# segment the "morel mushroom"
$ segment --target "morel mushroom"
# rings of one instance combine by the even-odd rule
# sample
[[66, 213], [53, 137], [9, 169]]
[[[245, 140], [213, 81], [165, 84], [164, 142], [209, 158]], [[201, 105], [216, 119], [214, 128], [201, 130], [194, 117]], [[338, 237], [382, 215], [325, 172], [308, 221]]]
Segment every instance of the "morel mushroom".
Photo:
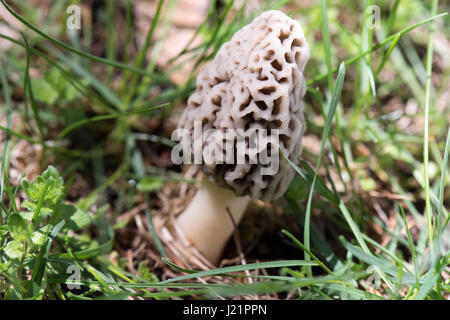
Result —
[[178, 227], [187, 239], [212, 263], [217, 263], [221, 253], [234, 228], [227, 211], [231, 213], [236, 224], [241, 220], [250, 198], [268, 201], [278, 198], [285, 192], [294, 175], [292, 167], [280, 157], [279, 150], [295, 164], [302, 151], [302, 136], [305, 129], [302, 98], [306, 90], [303, 72], [310, 53], [300, 24], [279, 11], [266, 11], [234, 35], [230, 41], [223, 44], [213, 61], [206, 66], [197, 77], [196, 90], [190, 97], [179, 122], [179, 129], [192, 135], [183, 154], [184, 159], [194, 159], [194, 163], [199, 164], [208, 178], [204, 178], [200, 188], [191, 203], [177, 218]]

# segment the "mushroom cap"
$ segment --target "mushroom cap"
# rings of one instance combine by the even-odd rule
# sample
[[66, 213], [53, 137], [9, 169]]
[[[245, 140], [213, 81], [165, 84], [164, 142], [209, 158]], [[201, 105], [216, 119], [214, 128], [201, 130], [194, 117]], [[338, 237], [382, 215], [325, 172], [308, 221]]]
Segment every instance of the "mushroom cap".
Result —
[[[279, 155], [279, 149], [295, 164], [302, 151], [302, 138], [305, 128], [302, 98], [306, 91], [306, 86], [303, 71], [310, 54], [309, 48], [300, 24], [279, 11], [265, 11], [250, 23], [234, 34], [231, 40], [223, 44], [213, 60], [200, 72], [197, 78], [195, 91], [188, 100], [188, 104], [181, 117], [178, 127], [193, 132], [196, 120], [201, 126], [203, 134], [192, 137], [192, 145], [199, 144], [203, 147], [203, 155], [209, 147], [210, 161], [202, 160], [202, 170], [220, 185], [234, 191], [237, 196], [249, 195], [250, 197], [269, 201], [282, 195], [286, 190], [295, 173], [292, 167]], [[268, 170], [269, 165], [261, 160], [264, 153], [279, 163], [276, 170]], [[232, 161], [223, 161], [229, 154], [226, 149], [227, 140], [233, 147]], [[265, 139], [256, 139], [254, 132], [265, 128]], [[246, 160], [244, 164], [237, 160], [241, 155]], [[217, 143], [223, 141], [223, 147]]]

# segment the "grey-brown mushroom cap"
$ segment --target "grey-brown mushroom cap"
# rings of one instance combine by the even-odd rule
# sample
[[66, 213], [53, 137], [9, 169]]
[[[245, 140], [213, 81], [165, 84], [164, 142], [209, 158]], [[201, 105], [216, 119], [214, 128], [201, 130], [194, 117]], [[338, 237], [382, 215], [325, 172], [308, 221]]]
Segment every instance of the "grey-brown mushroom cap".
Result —
[[[188, 100], [188, 104], [180, 119], [179, 127], [194, 132], [194, 122], [200, 123], [204, 133], [201, 143], [204, 149], [216, 150], [209, 153], [210, 161], [202, 161], [202, 170], [220, 185], [234, 191], [237, 196], [248, 195], [253, 198], [269, 201], [283, 195], [294, 175], [294, 169], [279, 155], [279, 149], [292, 161], [296, 163], [302, 151], [302, 136], [305, 130], [302, 98], [306, 91], [306, 86], [303, 71], [310, 54], [308, 45], [300, 24], [279, 11], [266, 11], [236, 33], [229, 42], [224, 43], [212, 61], [198, 74], [195, 91]], [[234, 146], [233, 164], [223, 163], [226, 143], [218, 149], [213, 148], [219, 140], [227, 141], [227, 129], [232, 129], [248, 137], [243, 139], [236, 135], [228, 139]], [[275, 152], [279, 165], [277, 171], [267, 174], [268, 164], [258, 160], [263, 153], [272, 156]], [[252, 133], [256, 129], [267, 129], [266, 139], [258, 139], [256, 148], [252, 148]], [[238, 151], [244, 152], [245, 163], [238, 162]]]

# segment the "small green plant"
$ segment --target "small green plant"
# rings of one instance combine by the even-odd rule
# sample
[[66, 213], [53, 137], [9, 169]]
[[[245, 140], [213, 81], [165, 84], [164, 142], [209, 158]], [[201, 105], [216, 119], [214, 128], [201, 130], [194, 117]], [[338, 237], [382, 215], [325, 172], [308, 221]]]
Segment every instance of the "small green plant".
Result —
[[0, 230], [0, 255], [1, 259], [0, 268], [0, 281], [7, 281], [10, 285], [6, 288], [2, 288], [5, 298], [26, 298], [38, 294], [43, 288], [45, 271], [49, 257], [49, 252], [54, 238], [61, 232], [69, 230], [78, 230], [91, 223], [91, 217], [84, 211], [63, 201], [64, 193], [64, 182], [58, 171], [50, 165], [34, 182], [23, 181], [21, 186], [28, 199], [23, 202], [21, 210], [12, 205], [11, 210], [7, 215], [6, 222]]
[[[137, 276], [125, 272], [123, 260], [119, 259], [117, 263], [113, 263], [103, 255], [112, 253], [114, 230], [104, 219], [104, 213], [109, 209], [109, 205], [99, 207], [92, 216], [85, 211], [98, 199], [96, 191], [73, 205], [64, 200], [66, 190], [63, 179], [55, 167], [50, 166], [33, 182], [24, 181], [15, 189], [7, 183], [5, 189], [9, 199], [9, 208], [4, 198], [1, 204], [0, 231], [0, 299], [92, 299], [96, 297], [105, 297], [123, 299], [133, 295], [158, 297], [146, 290], [142, 293], [126, 287], [135, 285], [139, 289], [149, 287], [160, 280], [142, 262], [140, 263]], [[18, 208], [12, 200], [21, 190], [26, 195], [21, 198], [26, 198]], [[98, 238], [92, 239], [87, 230], [87, 225], [95, 228]]]

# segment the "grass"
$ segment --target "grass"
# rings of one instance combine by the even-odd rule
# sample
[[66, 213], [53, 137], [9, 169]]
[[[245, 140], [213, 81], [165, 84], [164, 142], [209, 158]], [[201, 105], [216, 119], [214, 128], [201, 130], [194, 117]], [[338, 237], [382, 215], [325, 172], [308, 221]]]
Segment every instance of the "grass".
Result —
[[[450, 299], [450, 216], [448, 160], [450, 148], [449, 68], [448, 4], [436, 0], [379, 2], [324, 1], [302, 6], [290, 1], [270, 1], [251, 13], [230, 0], [213, 0], [185, 48], [163, 64], [159, 59], [166, 41], [170, 41], [169, 28], [177, 23], [175, 11], [180, 5], [175, 1], [157, 1], [152, 19], [142, 33], [138, 27], [134, 1], [109, 1], [85, 8], [94, 20], [84, 21], [80, 32], [66, 33], [66, 7], [83, 2], [62, 0], [53, 9], [44, 5], [29, 7], [22, 1], [0, 1], [16, 24], [5, 22], [15, 36], [0, 32], [1, 43], [0, 70], [2, 93], [0, 100], [0, 298], [5, 299], [179, 299], [188, 298], [357, 299]], [[185, 177], [184, 168], [170, 164], [171, 130], [195, 84], [195, 75], [233, 33], [266, 9], [280, 9], [301, 21], [312, 53], [305, 72], [308, 88], [304, 101], [307, 127], [302, 158], [293, 166], [297, 174], [283, 198], [248, 213], [239, 227], [246, 263], [241, 263], [232, 240], [224, 255], [232, 261], [210, 271], [177, 261], [154, 231], [154, 219], [173, 209], [172, 203], [186, 200], [176, 192], [196, 181]], [[376, 28], [370, 28], [369, 5], [379, 4], [381, 16]], [[174, 82], [172, 76], [185, 69], [182, 82]]]

